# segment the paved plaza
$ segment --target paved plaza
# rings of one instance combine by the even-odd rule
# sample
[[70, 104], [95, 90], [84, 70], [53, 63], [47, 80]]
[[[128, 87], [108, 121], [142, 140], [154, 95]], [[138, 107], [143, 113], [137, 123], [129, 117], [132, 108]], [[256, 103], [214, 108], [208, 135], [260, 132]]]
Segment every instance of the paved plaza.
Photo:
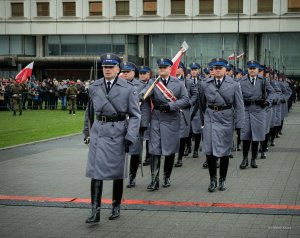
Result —
[[100, 224], [88, 225], [83, 222], [89, 213], [90, 180], [85, 177], [85, 167], [87, 159], [88, 147], [84, 145], [81, 135], [74, 136], [2, 150], [0, 152], [0, 237], [196, 237], [300, 237], [300, 104], [296, 103], [285, 122], [282, 136], [275, 141], [276, 147], [270, 147], [266, 159], [257, 159], [258, 169], [247, 168], [245, 171], [238, 168], [243, 158], [241, 152], [234, 152], [234, 158], [230, 160], [227, 182], [228, 189], [222, 192], [218, 191], [210, 194], [207, 190], [209, 179], [208, 170], [201, 168], [205, 158], [201, 153], [200, 158], [184, 157], [182, 168], [174, 168], [171, 180], [171, 188], [162, 188], [154, 192], [148, 192], [146, 188], [150, 180], [150, 166], [143, 166], [144, 178], [138, 170], [137, 187], [129, 189], [124, 187], [124, 199], [120, 219], [113, 221], [107, 220], [110, 213], [110, 202], [113, 184], [109, 181], [104, 181], [103, 202]]

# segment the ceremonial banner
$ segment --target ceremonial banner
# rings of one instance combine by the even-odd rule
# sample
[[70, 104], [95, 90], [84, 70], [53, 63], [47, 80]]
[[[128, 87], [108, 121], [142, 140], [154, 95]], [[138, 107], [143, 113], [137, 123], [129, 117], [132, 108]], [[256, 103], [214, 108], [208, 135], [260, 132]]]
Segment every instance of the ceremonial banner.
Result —
[[18, 83], [26, 83], [28, 81], [28, 77], [31, 77], [32, 73], [33, 66], [34, 62], [32, 62], [29, 64], [17, 74], [15, 78]]

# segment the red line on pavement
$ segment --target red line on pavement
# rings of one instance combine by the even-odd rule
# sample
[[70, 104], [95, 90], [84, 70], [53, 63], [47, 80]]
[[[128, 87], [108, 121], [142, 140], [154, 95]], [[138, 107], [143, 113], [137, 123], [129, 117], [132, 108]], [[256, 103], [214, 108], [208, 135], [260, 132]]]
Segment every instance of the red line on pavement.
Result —
[[[289, 205], [267, 204], [250, 204], [228, 203], [223, 203], [201, 202], [184, 202], [166, 201], [136, 200], [123, 200], [121, 204], [128, 205], [150, 205], [157, 206], [192, 207], [208, 207], [231, 208], [237, 208], [260, 209], [273, 209], [278, 210], [282, 209], [295, 210], [300, 210], [300, 205]], [[58, 198], [38, 196], [28, 196], [6, 195], [0, 195], [0, 200], [20, 200], [25, 201], [48, 202], [58, 202], [81, 203], [90, 203], [90, 199], [86, 198]], [[105, 199], [105, 198], [101, 200], [103, 204], [111, 204], [111, 199]]]

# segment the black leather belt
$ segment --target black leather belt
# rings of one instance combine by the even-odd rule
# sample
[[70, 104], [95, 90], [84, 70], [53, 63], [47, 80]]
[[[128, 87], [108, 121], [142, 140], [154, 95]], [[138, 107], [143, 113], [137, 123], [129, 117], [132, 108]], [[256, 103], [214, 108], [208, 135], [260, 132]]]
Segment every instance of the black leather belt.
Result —
[[102, 122], [109, 122], [124, 121], [126, 119], [126, 115], [122, 115], [110, 116], [101, 115], [97, 115], [96, 118], [98, 120]]
[[244, 105], [246, 106], [255, 105], [262, 106], [264, 104], [264, 100], [244, 100]]
[[221, 106], [215, 105], [208, 105], [208, 109], [209, 108], [215, 111], [220, 111], [230, 109], [232, 108], [232, 104], [228, 105]]

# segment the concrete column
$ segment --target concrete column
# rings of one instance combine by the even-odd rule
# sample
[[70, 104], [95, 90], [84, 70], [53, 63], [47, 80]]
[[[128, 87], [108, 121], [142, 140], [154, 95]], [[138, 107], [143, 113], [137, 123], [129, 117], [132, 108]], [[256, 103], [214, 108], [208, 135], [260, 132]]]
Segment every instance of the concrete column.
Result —
[[[222, 5], [222, 1], [220, 0], [214, 0], [214, 14], [218, 16], [221, 16], [221, 10], [223, 6]], [[223, 1], [224, 3], [226, 2], [224, 1]]]
[[189, 16], [193, 16], [193, 4], [194, 0], [185, 0], [185, 15]]
[[255, 34], [251, 33], [253, 34], [250, 33], [249, 35], [249, 39], [247, 40], [249, 40], [248, 45], [249, 49], [248, 47], [248, 56], [249, 60], [254, 60], [255, 58], [254, 59], [255, 55]]
[[280, 15], [283, 15], [287, 13], [288, 11], [288, 0], [273, 0], [276, 1], [280, 1], [281, 6], [280, 9]]
[[279, 0], [273, 0], [273, 13], [277, 15], [281, 15], [281, 8], [280, 10], [281, 6], [281, 1]]
[[138, 38], [138, 56], [142, 58], [145, 58], [145, 53], [144, 46], [145, 48], [144, 43], [144, 35], [139, 35]]
[[257, 14], [258, 10], [258, 0], [253, 0], [249, 1], [245, 1], [243, 2], [244, 8], [243, 6], [244, 10], [244, 14], [248, 15], [252, 15]]
[[220, 9], [220, 16], [224, 16], [224, 15], [228, 14], [228, 1], [219, 0], [214, 1], [216, 2], [217, 1], [219, 4], [218, 5]]
[[192, 15], [193, 17], [199, 15], [199, 1], [197, 0], [192, 0], [191, 6], [189, 7], [192, 7]]

